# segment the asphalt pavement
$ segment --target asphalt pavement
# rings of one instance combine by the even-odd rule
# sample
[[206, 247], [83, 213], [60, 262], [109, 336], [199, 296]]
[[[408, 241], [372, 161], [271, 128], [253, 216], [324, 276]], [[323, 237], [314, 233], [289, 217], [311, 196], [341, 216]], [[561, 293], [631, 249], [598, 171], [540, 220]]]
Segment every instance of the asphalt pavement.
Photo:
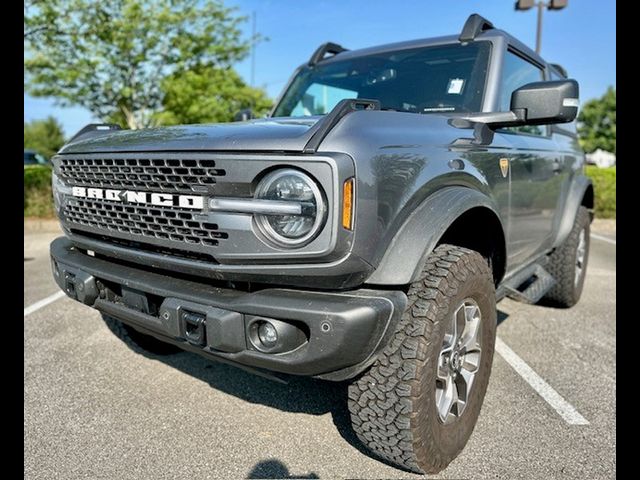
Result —
[[[59, 291], [51, 277], [47, 245], [59, 234], [52, 228], [24, 232], [24, 308], [42, 302], [24, 313], [24, 465], [26, 479], [103, 479], [350, 478], [424, 478], [395, 468], [369, 456], [352, 432], [346, 407], [345, 385], [299, 378], [284, 385], [187, 353], [163, 357], [134, 353], [108, 330], [97, 312], [67, 298], [52, 298]], [[496, 353], [490, 383], [478, 424], [463, 453], [445, 470], [433, 478], [513, 479], [544, 478], [606, 479], [615, 477], [616, 283], [615, 236], [608, 232], [594, 232], [588, 270], [582, 301], [571, 310], [525, 305], [507, 299], [499, 303], [498, 336], [503, 347]]]

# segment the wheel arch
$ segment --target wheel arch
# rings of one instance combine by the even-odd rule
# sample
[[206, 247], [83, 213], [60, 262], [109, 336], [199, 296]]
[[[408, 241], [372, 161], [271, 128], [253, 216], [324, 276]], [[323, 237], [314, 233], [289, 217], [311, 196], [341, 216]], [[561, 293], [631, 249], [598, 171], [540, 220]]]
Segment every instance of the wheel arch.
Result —
[[579, 206], [585, 206], [589, 211], [591, 221], [594, 217], [595, 195], [594, 187], [591, 179], [584, 175], [577, 175], [571, 185], [562, 215], [559, 221], [559, 225], [555, 241], [553, 246], [558, 247], [563, 243], [569, 234], [573, 226]]
[[[493, 271], [495, 284], [498, 284], [504, 275], [506, 266], [506, 238], [503, 223], [495, 205], [490, 197], [472, 188], [459, 186], [449, 186], [439, 190], [423, 201], [405, 221], [391, 241], [385, 253], [373, 274], [367, 279], [366, 283], [382, 285], [405, 285], [419, 280], [428, 256], [441, 243], [449, 243], [479, 251], [489, 262]], [[479, 229], [483, 235], [468, 235], [468, 229]]]

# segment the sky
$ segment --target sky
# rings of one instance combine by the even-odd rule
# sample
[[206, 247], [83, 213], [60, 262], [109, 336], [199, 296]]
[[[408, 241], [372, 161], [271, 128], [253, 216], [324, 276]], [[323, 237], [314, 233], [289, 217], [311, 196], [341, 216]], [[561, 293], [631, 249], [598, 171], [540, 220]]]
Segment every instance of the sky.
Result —
[[[459, 33], [468, 15], [478, 13], [491, 21], [498, 28], [505, 30], [531, 47], [535, 49], [536, 9], [515, 12], [513, 0], [227, 0], [225, 5], [238, 7], [240, 13], [250, 16], [255, 11], [257, 32], [269, 39], [258, 44], [255, 53], [255, 86], [265, 88], [270, 97], [275, 99], [296, 67], [305, 62], [321, 43], [332, 41], [350, 49], [354, 49], [399, 41]], [[569, 0], [567, 8], [557, 11], [544, 10], [541, 54], [547, 61], [563, 65], [571, 77], [579, 80], [581, 102], [601, 96], [609, 85], [616, 85], [616, 45], [615, 0]], [[66, 135], [70, 136], [87, 124], [96, 120], [90, 112], [80, 107], [62, 108], [55, 105], [54, 98], [33, 98], [24, 94], [24, 120], [28, 121], [54, 115], [62, 124]], [[249, 84], [251, 77], [251, 62], [248, 58], [235, 66], [237, 70]], [[243, 26], [247, 39], [251, 33], [251, 19]]]

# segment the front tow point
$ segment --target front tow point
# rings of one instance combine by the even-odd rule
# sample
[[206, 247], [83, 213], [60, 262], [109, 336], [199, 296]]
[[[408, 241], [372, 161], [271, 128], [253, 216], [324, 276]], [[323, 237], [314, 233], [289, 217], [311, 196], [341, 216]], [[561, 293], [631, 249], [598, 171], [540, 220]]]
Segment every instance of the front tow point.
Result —
[[193, 345], [202, 346], [206, 345], [205, 315], [187, 311], [183, 311], [181, 314], [182, 324], [184, 335], [187, 341]]

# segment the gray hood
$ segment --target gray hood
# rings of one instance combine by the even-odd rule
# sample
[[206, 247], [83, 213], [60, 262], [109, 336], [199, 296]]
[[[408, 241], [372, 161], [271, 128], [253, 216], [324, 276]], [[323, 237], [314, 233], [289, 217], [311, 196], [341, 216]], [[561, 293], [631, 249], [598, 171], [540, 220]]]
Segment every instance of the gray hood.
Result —
[[118, 131], [98, 136], [80, 138], [64, 146], [59, 153], [96, 153], [119, 152], [182, 151], [235, 151], [240, 150], [249, 152], [266, 151], [289, 151], [300, 152], [314, 133], [313, 127], [320, 117], [259, 119], [243, 122], [216, 124], [189, 125], [169, 127]]

